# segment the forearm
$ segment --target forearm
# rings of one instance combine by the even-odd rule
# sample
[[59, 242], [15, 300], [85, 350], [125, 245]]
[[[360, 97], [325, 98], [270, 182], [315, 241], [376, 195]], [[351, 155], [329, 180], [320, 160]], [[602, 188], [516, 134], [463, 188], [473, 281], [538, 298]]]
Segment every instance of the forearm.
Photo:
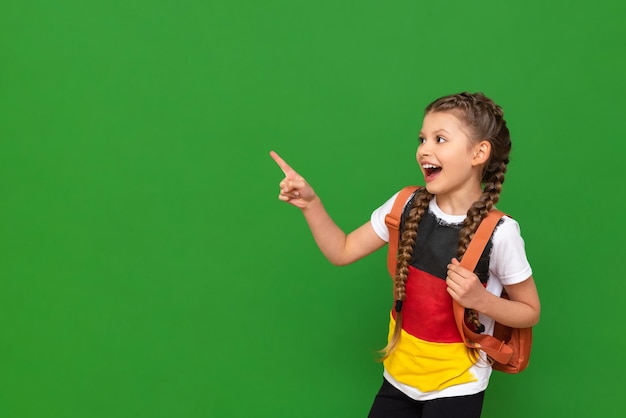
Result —
[[343, 230], [334, 222], [324, 207], [318, 196], [306, 207], [301, 210], [306, 220], [317, 245], [326, 258], [333, 264], [338, 265], [342, 265], [350, 263], [345, 256], [345, 252], [347, 236]]
[[369, 221], [347, 235], [342, 229], [337, 226], [325, 209], [319, 197], [315, 197], [302, 211], [317, 245], [328, 260], [335, 265], [344, 265], [349, 264], [377, 250], [386, 244], [374, 231]]
[[524, 328], [533, 326], [538, 322], [539, 314], [536, 309], [522, 302], [513, 301], [490, 294], [486, 301], [478, 311], [482, 313], [498, 322], [511, 327], [518, 328]]
[[481, 305], [477, 307], [478, 311], [505, 325], [517, 328], [521, 328], [530, 327], [536, 325], [539, 320], [540, 314], [540, 305], [538, 296], [532, 278], [528, 278], [527, 282], [512, 286], [507, 289], [509, 294], [510, 300], [497, 296], [485, 291], [486, 295], [483, 299]]
[[342, 229], [338, 227], [327, 212], [318, 196], [310, 185], [277, 154], [273, 151], [269, 153], [286, 175], [280, 183], [279, 199], [300, 209], [306, 220], [316, 243], [322, 252], [330, 262], [336, 265], [342, 265], [349, 264], [369, 254], [385, 245], [385, 241], [378, 236], [369, 221], [349, 234], [344, 233]]

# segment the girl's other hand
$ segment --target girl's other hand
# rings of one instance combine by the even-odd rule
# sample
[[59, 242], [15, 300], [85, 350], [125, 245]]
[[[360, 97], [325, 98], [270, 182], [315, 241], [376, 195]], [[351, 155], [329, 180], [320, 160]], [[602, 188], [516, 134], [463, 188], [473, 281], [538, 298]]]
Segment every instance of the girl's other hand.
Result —
[[270, 155], [281, 169], [285, 175], [285, 178], [279, 183], [280, 191], [278, 198], [281, 200], [301, 209], [307, 208], [311, 202], [317, 198], [317, 196], [312, 187], [307, 183], [305, 179], [301, 176], [290, 166], [275, 152], [271, 150]]
[[448, 287], [448, 292], [458, 303], [467, 308], [480, 310], [481, 303], [487, 293], [485, 288], [481, 283], [478, 277], [473, 272], [462, 267], [457, 259], [453, 258], [451, 262], [447, 267], [448, 268], [446, 280]]

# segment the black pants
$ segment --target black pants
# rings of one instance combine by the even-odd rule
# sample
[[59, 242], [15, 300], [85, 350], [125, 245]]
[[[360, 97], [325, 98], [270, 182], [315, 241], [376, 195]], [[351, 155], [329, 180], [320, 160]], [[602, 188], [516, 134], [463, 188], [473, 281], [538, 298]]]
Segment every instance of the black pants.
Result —
[[417, 401], [410, 398], [390, 384], [385, 379], [375, 399], [371, 409], [368, 418], [479, 418], [481, 414], [484, 396], [484, 391], [474, 395], [443, 398], [425, 401]]

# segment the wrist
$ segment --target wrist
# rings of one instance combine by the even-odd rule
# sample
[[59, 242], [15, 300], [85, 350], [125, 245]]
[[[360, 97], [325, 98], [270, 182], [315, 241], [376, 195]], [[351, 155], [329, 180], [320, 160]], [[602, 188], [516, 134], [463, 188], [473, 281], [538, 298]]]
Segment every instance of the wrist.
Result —
[[322, 207], [321, 200], [316, 194], [306, 205], [301, 208], [302, 213], [303, 212], [308, 212], [313, 211], [317, 208]]
[[494, 307], [494, 303], [496, 303], [498, 298], [495, 295], [484, 289], [484, 294], [480, 301], [478, 305], [475, 309], [480, 312], [490, 317], [493, 311]]

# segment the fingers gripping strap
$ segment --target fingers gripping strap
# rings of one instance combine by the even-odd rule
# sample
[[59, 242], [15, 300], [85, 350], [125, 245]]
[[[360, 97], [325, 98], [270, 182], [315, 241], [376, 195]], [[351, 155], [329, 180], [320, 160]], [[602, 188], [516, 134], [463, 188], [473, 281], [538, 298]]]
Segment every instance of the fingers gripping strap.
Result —
[[389, 231], [387, 266], [392, 279], [395, 278], [397, 263], [398, 248], [400, 236], [399, 230], [401, 223], [402, 213], [405, 205], [410, 196], [420, 187], [416, 186], [406, 186], [400, 191], [395, 200], [390, 213], [386, 215], [385, 222]]

